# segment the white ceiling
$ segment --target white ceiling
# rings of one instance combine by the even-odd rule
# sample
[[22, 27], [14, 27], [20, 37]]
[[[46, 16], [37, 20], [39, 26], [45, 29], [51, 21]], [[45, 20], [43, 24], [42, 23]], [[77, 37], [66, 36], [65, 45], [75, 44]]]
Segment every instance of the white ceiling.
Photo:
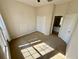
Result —
[[22, 2], [35, 7], [44, 5], [54, 3], [55, 4], [59, 4], [71, 1], [72, 0], [54, 0], [50, 2], [47, 1], [49, 0], [40, 0], [39, 4], [37, 1], [38, 0], [15, 0], [21, 2]]

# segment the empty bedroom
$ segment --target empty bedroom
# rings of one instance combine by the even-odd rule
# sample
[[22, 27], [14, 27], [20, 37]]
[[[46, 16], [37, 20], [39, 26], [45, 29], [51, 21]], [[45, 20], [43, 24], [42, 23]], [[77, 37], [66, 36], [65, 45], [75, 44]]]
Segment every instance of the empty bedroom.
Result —
[[77, 5], [78, 4], [77, 0], [0, 0], [0, 59], [78, 59], [78, 29], [77, 8], [78, 8]]

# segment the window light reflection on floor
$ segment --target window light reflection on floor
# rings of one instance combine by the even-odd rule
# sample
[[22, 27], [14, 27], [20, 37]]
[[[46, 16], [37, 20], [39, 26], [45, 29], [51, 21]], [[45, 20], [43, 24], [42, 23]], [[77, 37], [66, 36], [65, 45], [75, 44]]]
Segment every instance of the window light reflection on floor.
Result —
[[[31, 47], [27, 47], [24, 49], [21, 50], [21, 52], [23, 55], [25, 59], [36, 59], [42, 56], [41, 55], [43, 56], [44, 55], [54, 50], [52, 47], [50, 47], [49, 45], [43, 42], [35, 45], [31, 46], [31, 44], [38, 43], [38, 42], [41, 42], [41, 40], [36, 40], [36, 41], [33, 41], [23, 45], [21, 45], [19, 46], [20, 48], [25, 46], [30, 45]], [[36, 51], [36, 50], [38, 50]], [[39, 51], [37, 52], [37, 51]], [[38, 52], [40, 52], [38, 53]], [[39, 54], [39, 53], [41, 53]], [[40, 55], [40, 54], [42, 54]]]
[[42, 41], [40, 40], [35, 41], [30, 43], [31, 44], [37, 43]]
[[37, 41], [30, 42], [26, 44], [21, 45], [17, 46], [20, 47], [20, 48], [28, 45], [36, 43], [41, 42], [41, 40], [35, 40]]
[[19, 48], [29, 45], [31, 43], [26, 43], [28, 44], [24, 44], [17, 47], [21, 47]]
[[22, 49], [21, 51], [25, 59], [35, 59], [40, 57], [40, 54], [32, 47], [28, 47], [30, 48]]
[[54, 50], [54, 49], [45, 43], [41, 43], [34, 46], [34, 48], [38, 50], [41, 55], [44, 55]]
[[65, 56], [63, 54], [59, 53], [54, 56], [49, 59], [65, 59]]

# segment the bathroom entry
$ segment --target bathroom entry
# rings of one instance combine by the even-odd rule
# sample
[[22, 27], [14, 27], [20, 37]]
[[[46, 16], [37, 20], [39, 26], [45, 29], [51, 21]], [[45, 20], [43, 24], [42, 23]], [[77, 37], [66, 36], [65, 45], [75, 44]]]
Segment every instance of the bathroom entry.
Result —
[[54, 21], [52, 32], [52, 34], [54, 34], [58, 35], [60, 27], [61, 27], [63, 19], [63, 16], [55, 16]]

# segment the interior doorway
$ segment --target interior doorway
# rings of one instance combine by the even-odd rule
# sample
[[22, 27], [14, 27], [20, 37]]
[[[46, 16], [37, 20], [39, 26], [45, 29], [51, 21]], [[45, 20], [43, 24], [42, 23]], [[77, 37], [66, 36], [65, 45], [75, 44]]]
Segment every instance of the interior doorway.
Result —
[[56, 34], [58, 36], [59, 31], [62, 24], [63, 18], [63, 16], [55, 16], [54, 21], [52, 32], [52, 34]]

